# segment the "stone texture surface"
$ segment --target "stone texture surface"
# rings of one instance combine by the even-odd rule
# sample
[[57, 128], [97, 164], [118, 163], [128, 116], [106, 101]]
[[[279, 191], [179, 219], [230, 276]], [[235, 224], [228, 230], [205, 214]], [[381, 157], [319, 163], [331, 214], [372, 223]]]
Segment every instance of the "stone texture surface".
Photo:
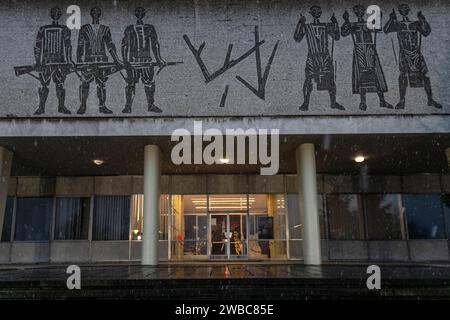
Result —
[[363, 184], [362, 188], [365, 192], [388, 193], [401, 193], [402, 190], [401, 185], [401, 180], [400, 176], [392, 176], [372, 175], [367, 177], [367, 184]]
[[249, 193], [277, 193], [281, 194], [285, 193], [284, 175], [269, 176], [253, 175], [249, 175], [248, 179], [249, 189]]
[[129, 260], [129, 249], [130, 243], [127, 241], [110, 241], [106, 242], [102, 241], [93, 241], [91, 244], [91, 257], [92, 261], [120, 261]]
[[48, 242], [13, 242], [11, 245], [11, 254], [10, 261], [17, 263], [33, 263], [48, 262], [50, 257], [50, 246]]
[[171, 179], [170, 185], [171, 189], [171, 193], [176, 194], [205, 194], [207, 189], [206, 187], [207, 179], [205, 175], [173, 175], [169, 178]]
[[0, 263], [6, 263], [10, 262], [10, 250], [11, 244], [8, 242], [0, 242]]
[[90, 260], [90, 241], [54, 241], [50, 243], [50, 262], [85, 262]]
[[8, 195], [10, 195], [11, 196], [16, 194], [17, 190], [17, 178], [15, 177], [10, 177], [9, 182], [8, 191]]
[[[288, 193], [298, 193], [297, 178], [298, 180], [297, 175], [285, 175], [286, 183], [286, 189]], [[324, 176], [320, 174], [317, 174], [317, 187], [318, 193], [323, 193], [324, 191]]]
[[411, 259], [415, 261], [450, 261], [449, 254], [449, 245], [447, 240], [410, 240], [409, 244]]
[[412, 175], [408, 175], [403, 177], [403, 191], [406, 193], [441, 193], [440, 178], [438, 174], [416, 174]]
[[329, 244], [329, 260], [368, 260], [368, 254], [367, 243], [364, 241], [329, 241], [328, 246]]
[[56, 177], [56, 195], [90, 195], [94, 193], [94, 177]]
[[324, 193], [354, 193], [361, 192], [362, 188], [362, 184], [361, 177], [354, 175], [324, 175]]
[[49, 196], [55, 194], [56, 180], [55, 178], [33, 177], [19, 177], [17, 183], [17, 196]]
[[248, 189], [248, 183], [246, 175], [207, 175], [208, 183], [208, 189], [209, 193], [214, 194], [233, 194], [246, 193]]
[[[353, 22], [355, 18], [351, 10], [355, 1], [341, 1], [332, 4], [326, 1], [301, 1], [281, 0], [274, 3], [268, 0], [258, 1], [250, 0], [229, 2], [225, 0], [193, 1], [172, 0], [147, 2], [137, 1], [117, 1], [100, 3], [103, 10], [101, 22], [110, 27], [113, 41], [119, 49], [125, 27], [135, 22], [133, 11], [136, 6], [143, 5], [147, 10], [146, 22], [151, 22], [157, 30], [163, 58], [168, 61], [184, 61], [181, 65], [167, 67], [156, 79], [156, 102], [163, 110], [162, 116], [287, 115], [306, 115], [297, 109], [303, 99], [301, 89], [305, 78], [304, 71], [307, 49], [306, 42], [298, 43], [294, 41], [293, 34], [301, 12], [310, 23], [311, 17], [307, 12], [312, 4], [321, 4], [323, 12], [321, 20], [327, 23], [334, 12], [341, 26], [343, 22], [342, 15], [348, 9]], [[422, 49], [428, 67], [435, 96], [445, 106], [441, 111], [427, 106], [423, 89], [413, 89], [407, 91], [407, 107], [404, 111], [381, 109], [375, 94], [368, 94], [368, 110], [364, 113], [358, 109], [359, 97], [352, 93], [351, 77], [352, 73], [351, 57], [353, 49], [351, 37], [342, 38], [334, 43], [334, 59], [336, 64], [337, 99], [347, 107], [346, 111], [333, 110], [329, 108], [329, 98], [326, 92], [313, 92], [309, 114], [330, 114], [334, 115], [422, 113], [449, 112], [449, 93], [445, 84], [448, 78], [447, 57], [449, 53], [447, 19], [449, 4], [445, 1], [434, 0], [426, 2], [410, 1], [412, 19], [416, 19], [417, 11], [422, 11], [433, 28], [430, 36], [422, 40]], [[37, 81], [29, 76], [16, 77], [12, 67], [34, 63], [33, 48], [38, 27], [51, 23], [48, 12], [55, 2], [47, 1], [1, 1], [0, 6], [1, 79], [4, 101], [0, 110], [0, 116], [31, 116], [37, 104]], [[253, 46], [255, 25], [259, 27], [260, 39], [266, 41], [261, 47], [263, 69], [276, 42], [279, 44], [267, 82], [265, 100], [260, 99], [234, 78], [239, 75], [256, 86], [255, 57], [251, 56], [210, 83], [206, 83], [194, 58], [183, 39], [184, 34], [188, 35], [194, 46], [198, 47], [202, 42], [206, 43], [202, 56], [211, 73], [222, 65], [229, 43], [235, 44], [231, 57], [235, 58]], [[392, 103], [398, 102], [398, 69], [392, 48], [391, 38], [398, 54], [398, 46], [395, 34], [386, 35], [381, 33], [378, 38], [378, 52], [389, 89], [385, 98]], [[120, 112], [124, 105], [124, 82], [119, 74], [113, 74], [107, 82], [108, 103], [115, 116], [125, 116]], [[79, 78], [72, 74], [67, 77], [66, 84], [67, 107], [74, 113], [79, 106], [78, 95]], [[148, 113], [142, 88], [138, 86], [132, 116], [160, 116]], [[91, 87], [86, 117], [106, 116], [99, 113], [95, 94]], [[47, 116], [62, 117], [57, 111], [56, 98], [52, 87], [47, 104]], [[80, 5], [83, 24], [90, 22], [89, 9], [99, 3], [92, 1], [83, 1]], [[399, 3], [387, 1], [379, 4], [385, 16]], [[230, 86], [225, 108], [218, 107], [226, 84]], [[73, 2], [64, 0], [57, 2], [64, 12]], [[72, 33], [72, 43], [75, 55], [78, 33], [76, 29]], [[69, 15], [63, 14], [62, 21], [66, 20]]]
[[181, 128], [192, 130], [194, 120], [203, 121], [203, 130], [214, 128], [226, 133], [226, 129], [234, 129], [241, 128], [245, 130], [255, 128], [277, 129], [282, 134], [369, 134], [448, 133], [450, 129], [450, 115], [423, 115], [403, 116], [387, 115], [383, 116], [349, 117], [343, 117], [325, 116], [319, 117], [300, 115], [288, 117], [275, 116], [265, 117], [260, 116], [256, 117], [190, 118], [110, 118], [106, 119], [98, 118], [93, 121], [89, 119], [60, 119], [56, 122], [51, 119], [9, 119], [0, 119], [0, 137], [47, 137], [100, 136], [104, 137], [115, 136], [124, 136], [128, 137], [141, 136], [164, 136], [171, 135], [174, 130]]
[[133, 187], [133, 176], [127, 176], [107, 177], [95, 176], [94, 179], [94, 193], [98, 195], [128, 195], [132, 193]]
[[450, 193], [450, 174], [446, 174], [441, 176], [442, 182], [442, 191], [447, 194]]
[[368, 241], [369, 251], [369, 260], [386, 261], [406, 261], [409, 259], [407, 241]]

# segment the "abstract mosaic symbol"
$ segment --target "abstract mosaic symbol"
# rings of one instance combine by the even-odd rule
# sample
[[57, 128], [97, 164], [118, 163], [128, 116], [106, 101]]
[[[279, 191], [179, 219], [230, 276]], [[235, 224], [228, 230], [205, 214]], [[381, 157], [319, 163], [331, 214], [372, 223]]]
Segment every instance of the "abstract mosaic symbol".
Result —
[[229, 44], [227, 52], [222, 67], [212, 73], [210, 73], [203, 60], [201, 57], [201, 54], [206, 44], [204, 41], [197, 49], [193, 46], [188, 36], [183, 34], [183, 39], [184, 39], [195, 58], [198, 64], [205, 79], [206, 84], [210, 82], [241, 62], [249, 56], [254, 52], [265, 42], [264, 40], [259, 42], [255, 43], [255, 46], [250, 49], [236, 59], [231, 59], [231, 53], [233, 48], [233, 44]]
[[[244, 85], [258, 97], [263, 100], [265, 99], [265, 88], [269, 74], [271, 66], [275, 56], [279, 43], [279, 41], [277, 41], [273, 49], [266, 66], [263, 74], [262, 75], [261, 60], [261, 55], [259, 47], [255, 51], [256, 62], [258, 85], [258, 89], [255, 88], [240, 76], [236, 76], [236, 79]], [[259, 43], [259, 31], [257, 26], [255, 26], [255, 44]]]
[[[183, 38], [194, 56], [199, 66], [206, 83], [209, 83], [227, 71], [241, 62], [254, 53], [255, 52], [256, 68], [258, 84], [257, 89], [240, 76], [236, 76], [236, 79], [240, 82], [254, 94], [261, 99], [265, 101], [265, 89], [270, 71], [279, 43], [279, 41], [276, 42], [268, 61], [264, 69], [264, 73], [262, 70], [260, 46], [265, 43], [265, 40], [259, 40], [259, 30], [257, 26], [255, 26], [255, 41], [254, 46], [236, 59], [231, 59], [231, 53], [233, 48], [233, 44], [229, 44], [222, 67], [211, 73], [207, 67], [201, 56], [202, 52], [206, 44], [204, 41], [197, 49], [192, 43], [187, 35], [183, 35]], [[229, 89], [229, 85], [227, 85], [222, 95], [219, 106], [224, 108]]]

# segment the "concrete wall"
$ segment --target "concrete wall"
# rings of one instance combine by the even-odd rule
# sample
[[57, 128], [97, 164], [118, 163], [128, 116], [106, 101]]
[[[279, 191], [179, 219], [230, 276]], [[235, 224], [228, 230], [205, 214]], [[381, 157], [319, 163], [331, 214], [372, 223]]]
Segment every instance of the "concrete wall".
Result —
[[[0, 263], [36, 263], [93, 262], [132, 261], [139, 261], [141, 256], [141, 243], [137, 241], [110, 241], [106, 242], [100, 241], [52, 241], [43, 243], [27, 242], [0, 243]], [[327, 261], [381, 261], [404, 262], [408, 261], [425, 262], [439, 262], [450, 261], [449, 244], [447, 240], [421, 240], [399, 241], [338, 241], [322, 240], [322, 260]], [[290, 260], [303, 260], [302, 240], [290, 240]], [[165, 262], [168, 258], [168, 241], [159, 241], [159, 260]]]
[[[0, 242], [0, 263], [55, 263], [100, 262], [123, 261], [139, 261], [141, 257], [141, 243], [138, 241], [81, 241], [61, 241], [39, 242]], [[167, 241], [160, 241], [159, 246], [159, 250], [160, 261], [167, 261]]]
[[[351, 21], [356, 20], [352, 11], [355, 1], [340, 1], [332, 4], [328, 1], [296, 1], [288, 0], [270, 1], [242, 0], [238, 1], [218, 0], [202, 0], [198, 1], [172, 0], [144, 2], [140, 1], [90, 1], [80, 3], [82, 24], [90, 23], [89, 11], [95, 4], [104, 10], [100, 21], [111, 28], [112, 39], [119, 51], [125, 27], [136, 22], [133, 13], [136, 6], [143, 6], [148, 10], [144, 21], [154, 25], [158, 34], [162, 56], [167, 61], [184, 61], [181, 65], [167, 67], [156, 79], [156, 104], [163, 110], [162, 114], [148, 113], [142, 87], [138, 86], [132, 115], [121, 114], [125, 102], [124, 91], [125, 83], [118, 73], [111, 76], [107, 83], [107, 102], [114, 114], [105, 115], [98, 112], [95, 90], [91, 89], [86, 116], [80, 116], [75, 113], [79, 105], [78, 90], [80, 81], [74, 73], [68, 75], [66, 82], [66, 105], [75, 117], [126, 116], [251, 116], [290, 115], [299, 116], [317, 114], [346, 115], [359, 114], [448, 113], [450, 96], [447, 87], [449, 47], [446, 45], [449, 38], [447, 25], [449, 5], [446, 1], [409, 1], [412, 20], [417, 20], [417, 12], [421, 10], [431, 25], [432, 31], [429, 37], [423, 39], [422, 49], [429, 71], [435, 96], [445, 107], [441, 110], [426, 107], [426, 97], [423, 89], [408, 90], [406, 110], [391, 110], [380, 108], [375, 94], [368, 95], [369, 108], [365, 113], [358, 108], [359, 97], [352, 93], [352, 66], [351, 59], [353, 48], [351, 37], [342, 38], [334, 43], [334, 59], [336, 63], [337, 100], [346, 107], [346, 111], [330, 109], [327, 91], [313, 92], [309, 112], [301, 112], [298, 108], [303, 101], [302, 87], [305, 76], [304, 70], [307, 52], [305, 40], [300, 43], [294, 42], [293, 35], [301, 13], [306, 16], [308, 24], [312, 20], [308, 12], [311, 5], [318, 4], [322, 7], [322, 21], [327, 23], [334, 12], [340, 26], [344, 23], [342, 16], [345, 10], [349, 11]], [[2, 58], [0, 78], [4, 100], [0, 109], [0, 117], [32, 117], [37, 104], [37, 80], [26, 76], [16, 77], [12, 67], [34, 63], [33, 49], [38, 29], [50, 23], [49, 9], [57, 4], [63, 9], [62, 23], [70, 16], [64, 13], [72, 1], [0, 1], [0, 54]], [[206, 42], [202, 58], [211, 75], [222, 64], [229, 44], [234, 45], [230, 58], [235, 59], [254, 46], [255, 27], [259, 28], [259, 39], [265, 41], [260, 47], [263, 71], [277, 41], [278, 46], [272, 63], [263, 98], [254, 94], [235, 77], [240, 76], [258, 88], [256, 76], [255, 55], [251, 54], [236, 66], [211, 81], [206, 82], [196, 61], [183, 36], [187, 35], [195, 48]], [[378, 51], [388, 88], [386, 99], [393, 104], [399, 101], [398, 78], [399, 70], [392, 48], [392, 39], [398, 55], [397, 35], [380, 33], [378, 37]], [[57, 101], [52, 87], [45, 116], [56, 117], [67, 117], [56, 112]], [[399, 4], [394, 1], [377, 2], [384, 14], [381, 22], [385, 23], [391, 10]], [[79, 30], [73, 30], [71, 36], [74, 60]], [[230, 89], [223, 107], [219, 107], [226, 85]], [[373, 1], [361, 1], [366, 5], [374, 4]]]

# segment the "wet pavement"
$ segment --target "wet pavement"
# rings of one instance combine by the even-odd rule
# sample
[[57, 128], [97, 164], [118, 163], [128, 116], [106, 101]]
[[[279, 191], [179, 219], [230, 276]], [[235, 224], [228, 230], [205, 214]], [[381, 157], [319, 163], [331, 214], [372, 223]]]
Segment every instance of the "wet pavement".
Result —
[[[217, 264], [206, 264], [164, 264], [156, 267], [124, 264], [98, 265], [86, 265], [80, 264], [83, 280], [122, 280], [195, 279], [244, 279], [259, 278], [328, 279], [367, 279], [367, 267], [371, 264], [347, 265], [334, 265], [308, 266], [301, 264], [235, 264], [231, 263]], [[68, 265], [2, 265], [0, 269], [0, 283], [11, 281], [57, 281], [67, 278], [66, 269]], [[450, 265], [387, 265], [379, 264], [383, 279], [450, 280]]]
[[207, 263], [203, 264], [165, 264], [155, 267], [125, 264], [97, 265], [80, 265], [82, 290], [67, 290], [66, 281], [69, 276], [66, 272], [67, 265], [29, 265], [13, 266], [4, 265], [0, 267], [0, 299], [69, 299], [73, 298], [154, 299], [204, 298], [211, 299], [300, 299], [394, 298], [414, 299], [419, 298], [441, 298], [450, 299], [450, 265], [407, 265], [380, 264], [382, 290], [368, 290], [366, 283], [368, 277], [367, 268], [369, 264], [349, 265], [337, 264], [333, 265], [313, 266], [291, 263], [282, 264]]

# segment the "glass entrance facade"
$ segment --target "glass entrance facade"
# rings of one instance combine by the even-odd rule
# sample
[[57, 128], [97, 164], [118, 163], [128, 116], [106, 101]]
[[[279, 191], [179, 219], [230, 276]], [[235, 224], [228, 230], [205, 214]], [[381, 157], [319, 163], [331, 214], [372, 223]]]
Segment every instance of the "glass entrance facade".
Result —
[[[247, 185], [233, 176], [220, 177], [221, 184], [217, 183], [217, 177], [187, 176], [165, 176], [160, 203], [158, 252], [160, 261], [207, 261], [228, 259], [242, 261], [277, 260], [303, 260], [302, 224], [294, 176], [288, 175], [273, 178], [271, 183], [252, 184], [253, 176], [249, 176]], [[318, 203], [322, 254], [326, 261], [356, 260], [393, 261], [448, 261], [450, 228], [450, 180], [448, 175], [421, 174], [406, 176], [370, 176], [370, 188], [362, 189], [354, 176], [318, 175]], [[139, 261], [145, 232], [142, 227], [143, 215], [143, 194], [138, 187], [124, 190], [121, 185], [130, 177], [113, 177], [106, 179], [122, 189], [89, 191], [89, 186], [81, 185], [79, 178], [64, 178], [72, 187], [80, 185], [79, 191], [69, 193], [57, 188], [54, 194], [40, 194], [23, 187], [31, 178], [19, 178], [17, 191], [12, 190], [6, 204], [0, 251], [1, 257], [9, 262], [23, 262], [23, 252], [43, 252], [49, 255], [26, 255], [29, 262], [104, 261]], [[207, 183], [208, 188], [204, 187], [205, 183], [194, 184], [199, 180]]]
[[171, 260], [263, 259], [274, 258], [286, 259], [286, 222], [283, 195], [218, 194], [216, 195], [172, 195], [168, 197], [170, 203], [168, 231], [169, 239], [169, 256]]

